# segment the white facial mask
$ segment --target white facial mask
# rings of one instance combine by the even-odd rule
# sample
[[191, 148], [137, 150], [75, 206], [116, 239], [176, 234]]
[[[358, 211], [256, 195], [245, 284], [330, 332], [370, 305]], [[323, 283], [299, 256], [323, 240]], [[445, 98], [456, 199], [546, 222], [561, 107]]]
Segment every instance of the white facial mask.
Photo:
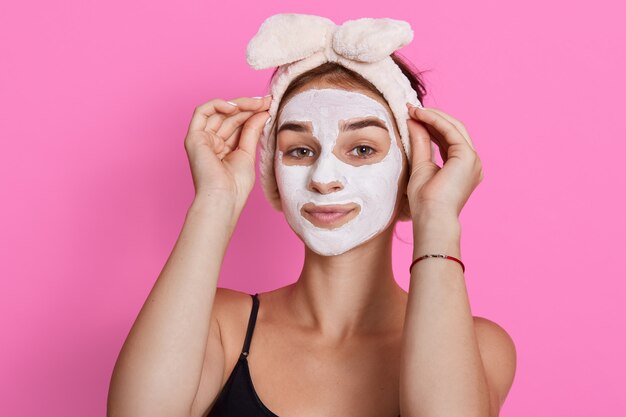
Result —
[[[361, 244], [381, 231], [389, 224], [395, 207], [399, 178], [402, 168], [402, 152], [397, 145], [393, 122], [382, 104], [363, 94], [337, 89], [309, 89], [292, 97], [283, 108], [277, 123], [278, 128], [288, 121], [311, 122], [314, 136], [320, 144], [319, 154], [306, 157], [316, 161], [309, 165], [284, 165], [283, 153], [278, 147], [275, 156], [276, 177], [283, 211], [290, 226], [312, 251], [324, 256], [339, 255]], [[357, 166], [342, 161], [332, 153], [339, 134], [339, 121], [375, 115], [386, 124], [391, 140], [387, 155], [379, 162]], [[302, 206], [310, 202], [318, 206], [336, 204], [357, 203], [361, 208], [357, 216], [339, 227], [331, 229], [316, 226], [301, 214]], [[312, 182], [326, 184], [337, 181], [344, 188], [323, 194], [308, 185]]]

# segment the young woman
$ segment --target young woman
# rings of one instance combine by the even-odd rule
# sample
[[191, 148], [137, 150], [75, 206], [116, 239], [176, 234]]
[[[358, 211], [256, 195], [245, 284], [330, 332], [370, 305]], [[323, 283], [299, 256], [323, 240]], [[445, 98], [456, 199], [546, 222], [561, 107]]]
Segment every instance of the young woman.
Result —
[[[272, 97], [211, 100], [195, 109], [185, 141], [196, 193], [175, 246], [137, 318], [120, 353], [112, 377], [108, 401], [108, 417], [135, 416], [278, 416], [282, 417], [327, 416], [497, 416], [511, 386], [515, 372], [516, 356], [513, 341], [502, 327], [492, 321], [471, 315], [461, 260], [459, 212], [483, 177], [480, 160], [462, 123], [439, 109], [409, 108], [412, 158], [407, 160], [390, 106], [372, 84], [340, 65], [329, 62], [295, 79], [282, 97], [276, 122], [276, 184], [288, 222], [305, 244], [305, 260], [299, 277], [291, 285], [255, 295], [217, 287], [220, 268], [228, 242], [254, 183], [256, 146], [266, 122]], [[414, 260], [426, 254], [444, 254], [456, 259], [426, 258], [412, 264], [409, 293], [396, 284], [392, 271], [392, 234], [398, 220], [412, 220], [414, 235]], [[396, 54], [393, 58], [423, 99], [423, 83]], [[431, 139], [438, 147], [444, 163], [442, 168], [431, 161]]]

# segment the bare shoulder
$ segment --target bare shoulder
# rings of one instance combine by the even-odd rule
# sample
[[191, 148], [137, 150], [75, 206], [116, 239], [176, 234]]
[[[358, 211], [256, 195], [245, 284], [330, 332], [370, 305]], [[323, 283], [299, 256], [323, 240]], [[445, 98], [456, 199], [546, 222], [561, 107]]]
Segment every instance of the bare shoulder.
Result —
[[481, 356], [490, 389], [492, 408], [499, 411], [505, 400], [512, 385], [516, 370], [517, 355], [514, 341], [508, 332], [501, 326], [497, 323], [484, 317], [474, 316], [474, 325]]
[[214, 306], [217, 308], [222, 309], [236, 308], [240, 304], [248, 302], [250, 304], [251, 297], [248, 293], [240, 291], [222, 287], [216, 287], [216, 294], [214, 302]]
[[246, 302], [251, 306], [250, 296], [243, 292], [217, 287], [213, 303], [209, 328], [209, 334], [198, 388], [191, 407], [191, 416], [204, 415], [214, 402], [233, 368], [237, 359], [239, 346], [243, 343], [245, 329], [242, 322], [246, 320], [245, 316]]
[[252, 297], [248, 293], [236, 290], [221, 287], [217, 287], [213, 305], [213, 311], [220, 328], [228, 328], [234, 323], [237, 328], [242, 319], [247, 319], [252, 303]]
[[234, 367], [239, 356], [245, 339], [246, 329], [252, 306], [252, 298], [250, 294], [240, 291], [221, 287], [217, 287], [213, 305], [213, 320], [215, 320], [219, 329], [221, 346], [222, 346], [225, 363], [224, 374], [224, 382]]
[[[217, 287], [216, 293], [213, 305], [214, 318], [219, 326], [222, 338], [222, 343], [227, 354], [230, 352], [233, 358], [237, 359], [244, 339], [253, 303], [251, 293], [225, 288]], [[277, 288], [270, 291], [259, 293], [259, 300], [263, 299], [263, 304], [269, 302], [273, 307], [278, 308], [282, 305], [283, 296], [285, 291], [289, 289], [290, 285]], [[263, 308], [256, 320], [268, 313], [268, 308]]]

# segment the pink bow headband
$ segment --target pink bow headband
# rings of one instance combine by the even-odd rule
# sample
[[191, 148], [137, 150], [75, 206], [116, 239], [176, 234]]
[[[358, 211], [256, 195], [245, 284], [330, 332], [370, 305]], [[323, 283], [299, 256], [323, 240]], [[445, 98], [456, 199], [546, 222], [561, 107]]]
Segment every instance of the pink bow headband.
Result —
[[382, 93], [394, 115], [407, 158], [411, 157], [409, 133], [406, 121], [409, 117], [405, 102], [423, 107], [408, 79], [390, 56], [393, 52], [410, 43], [413, 38], [413, 32], [408, 22], [387, 18], [364, 18], [346, 21], [339, 26], [326, 17], [305, 14], [283, 13], [271, 16], [265, 20], [247, 46], [247, 62], [254, 69], [279, 67], [270, 87], [273, 99], [268, 111], [273, 120], [265, 126], [260, 139], [260, 171], [263, 191], [274, 208], [281, 210], [280, 199], [274, 173], [274, 155], [276, 142], [273, 131], [277, 112], [283, 94], [291, 82], [300, 75], [327, 62], [335, 62], [361, 75], [370, 82]]

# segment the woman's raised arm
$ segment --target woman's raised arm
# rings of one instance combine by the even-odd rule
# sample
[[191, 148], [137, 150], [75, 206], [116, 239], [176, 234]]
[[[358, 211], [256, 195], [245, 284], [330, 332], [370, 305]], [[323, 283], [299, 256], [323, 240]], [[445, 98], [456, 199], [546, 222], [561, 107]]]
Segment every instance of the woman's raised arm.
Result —
[[[192, 413], [193, 405], [201, 378], [205, 359], [212, 364], [211, 375], [202, 376], [211, 380], [211, 389], [217, 396], [223, 373], [224, 359], [213, 315], [213, 308], [219, 274], [226, 249], [242, 209], [254, 184], [256, 144], [268, 115], [270, 96], [263, 98], [240, 98], [232, 101], [235, 105], [220, 99], [215, 99], [196, 108], [185, 139], [185, 145], [192, 173], [196, 195], [187, 213], [183, 227], [174, 247], [132, 327], [122, 348], [114, 368], [109, 389], [107, 412], [108, 417], [189, 417]], [[206, 351], [215, 357], [205, 358]]]
[[[475, 320], [472, 313], [465, 283], [464, 268], [455, 261], [436, 257], [423, 259], [414, 264], [411, 273], [402, 352], [400, 384], [400, 405], [402, 416], [497, 417], [512, 383], [516, 364], [515, 345], [503, 328], [488, 320]], [[465, 128], [460, 122], [440, 110], [432, 108], [421, 109], [411, 108], [408, 124], [411, 135], [413, 154], [412, 171], [407, 190], [413, 219], [414, 241], [414, 260], [428, 254], [446, 255], [461, 259], [460, 239], [461, 235], [460, 212], [474, 190], [483, 179], [482, 164]], [[437, 144], [444, 163], [441, 168], [431, 161], [431, 139]], [[476, 323], [480, 323], [480, 333], [476, 328]]]

